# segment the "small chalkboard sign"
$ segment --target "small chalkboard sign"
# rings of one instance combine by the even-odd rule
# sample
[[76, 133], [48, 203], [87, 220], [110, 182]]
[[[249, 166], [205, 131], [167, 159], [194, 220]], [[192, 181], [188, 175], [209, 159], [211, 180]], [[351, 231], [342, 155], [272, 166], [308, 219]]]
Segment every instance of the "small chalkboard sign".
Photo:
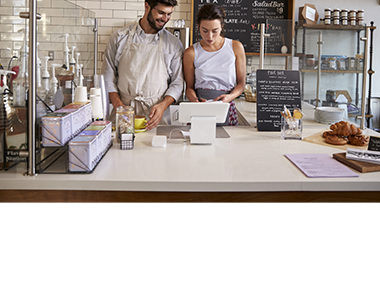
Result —
[[300, 81], [300, 76], [299, 71], [269, 70], [258, 70], [256, 75], [257, 85], [257, 127], [259, 131], [280, 131], [281, 127], [281, 116], [280, 112], [283, 110], [285, 104], [291, 112], [295, 108], [301, 108]]
[[380, 151], [380, 137], [370, 136], [370, 142], [369, 140], [368, 150], [373, 151]]

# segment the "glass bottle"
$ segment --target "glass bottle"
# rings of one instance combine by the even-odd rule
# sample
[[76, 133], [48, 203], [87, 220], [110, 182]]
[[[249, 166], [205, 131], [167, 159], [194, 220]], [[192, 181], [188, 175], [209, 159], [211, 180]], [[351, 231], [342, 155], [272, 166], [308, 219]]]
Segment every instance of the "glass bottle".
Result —
[[134, 133], [134, 108], [130, 106], [119, 106], [116, 111], [116, 133], [117, 141], [120, 142], [120, 134], [125, 133]]

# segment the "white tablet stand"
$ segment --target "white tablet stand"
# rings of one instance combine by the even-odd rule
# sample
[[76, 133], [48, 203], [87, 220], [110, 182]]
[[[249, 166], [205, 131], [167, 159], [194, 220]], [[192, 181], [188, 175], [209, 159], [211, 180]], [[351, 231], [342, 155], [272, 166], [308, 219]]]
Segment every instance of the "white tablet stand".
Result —
[[179, 110], [179, 122], [184, 123], [191, 123], [190, 136], [190, 144], [211, 144], [215, 141], [216, 135], [216, 123], [224, 123], [229, 109], [229, 104], [221, 102], [181, 102]]

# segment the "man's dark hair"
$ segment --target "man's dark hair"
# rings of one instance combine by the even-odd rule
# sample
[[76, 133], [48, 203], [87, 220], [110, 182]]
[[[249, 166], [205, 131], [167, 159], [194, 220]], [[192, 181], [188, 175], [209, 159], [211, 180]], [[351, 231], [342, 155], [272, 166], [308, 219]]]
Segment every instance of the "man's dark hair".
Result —
[[147, 2], [151, 8], [153, 8], [159, 3], [167, 6], [171, 6], [173, 7], [177, 5], [177, 0], [145, 0], [145, 2]]

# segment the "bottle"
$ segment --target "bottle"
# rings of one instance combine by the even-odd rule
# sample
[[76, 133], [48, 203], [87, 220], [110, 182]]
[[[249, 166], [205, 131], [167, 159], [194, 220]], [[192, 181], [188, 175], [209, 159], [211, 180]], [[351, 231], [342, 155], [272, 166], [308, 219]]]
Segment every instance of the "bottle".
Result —
[[75, 102], [75, 89], [79, 86], [81, 86], [80, 81], [80, 69], [79, 58], [80, 54], [78, 51], [76, 54], [76, 60], [75, 67], [74, 78], [71, 84], [71, 90], [72, 98], [72, 102]]
[[69, 55], [68, 40], [69, 34], [67, 33], [62, 36], [65, 38], [65, 43], [64, 52], [65, 62], [63, 66], [66, 70], [69, 70]]
[[45, 90], [48, 91], [50, 86], [49, 80], [50, 76], [48, 70], [48, 62], [50, 58], [51, 57], [48, 56], [44, 57], [44, 63], [42, 71], [42, 85]]
[[78, 51], [76, 54], [76, 63], [75, 67], [76, 73], [75, 71], [75, 75], [79, 80], [79, 68], [80, 64], [79, 63], [79, 58], [80, 54]]
[[55, 67], [59, 67], [61, 65], [57, 64], [52, 64], [52, 77], [50, 81], [50, 86], [46, 99], [46, 103], [52, 111], [55, 111], [55, 106], [54, 99], [58, 91], [58, 80], [55, 75]]
[[76, 63], [75, 60], [75, 56], [74, 52], [76, 48], [76, 46], [72, 46], [71, 57], [69, 65], [69, 68], [72, 73], [75, 74], [75, 67]]
[[28, 47], [24, 45], [24, 50], [20, 52], [20, 58], [19, 62], [20, 66], [20, 71], [16, 78], [13, 81], [13, 85], [12, 83], [13, 89], [13, 106], [25, 106], [27, 95], [28, 75], [26, 71], [26, 66]]
[[5, 130], [6, 129], [12, 131], [11, 124], [11, 120], [14, 114], [15, 114], [15, 110], [9, 106], [9, 95], [10, 91], [7, 85], [7, 74], [15, 74], [15, 72], [0, 69], [0, 76], [1, 80], [0, 89], [0, 127], [1, 131]]
[[47, 93], [47, 91], [42, 84], [41, 75], [41, 60], [40, 60], [37, 55], [37, 70], [36, 75], [37, 83], [36, 81], [37, 89], [37, 102], [36, 104], [37, 118], [40, 118], [48, 113], [48, 109], [44, 103]]

